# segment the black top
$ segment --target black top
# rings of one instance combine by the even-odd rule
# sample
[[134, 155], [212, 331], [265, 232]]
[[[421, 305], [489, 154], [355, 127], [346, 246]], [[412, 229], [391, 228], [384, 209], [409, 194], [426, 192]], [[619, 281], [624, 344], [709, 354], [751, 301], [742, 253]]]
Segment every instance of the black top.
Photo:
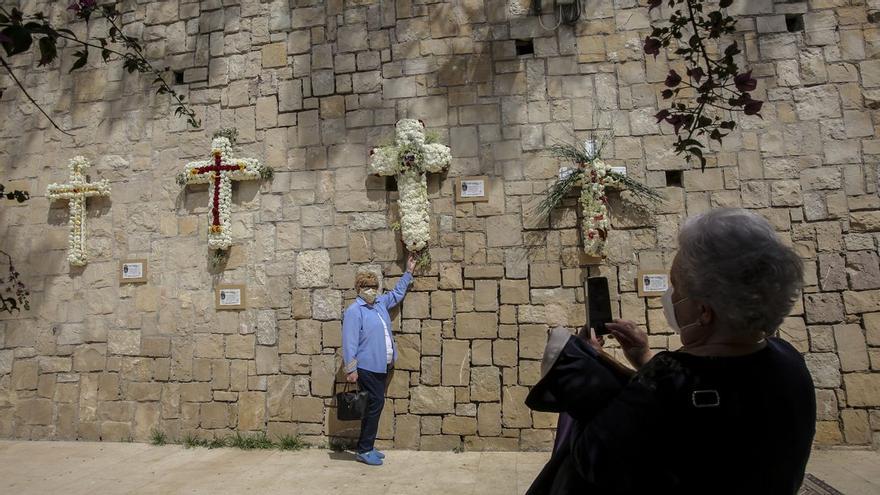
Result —
[[623, 386], [621, 377], [600, 368], [595, 352], [579, 338], [571, 337], [553, 367], [531, 393], [526, 403], [535, 410], [567, 412], [576, 420], [573, 427], [531, 487], [527, 494], [641, 494], [654, 493], [701, 494], [796, 494], [802, 482], [815, 430], [815, 398], [812, 380], [801, 355], [789, 343], [772, 337], [761, 351], [739, 357], [701, 357], [679, 352], [660, 352]]

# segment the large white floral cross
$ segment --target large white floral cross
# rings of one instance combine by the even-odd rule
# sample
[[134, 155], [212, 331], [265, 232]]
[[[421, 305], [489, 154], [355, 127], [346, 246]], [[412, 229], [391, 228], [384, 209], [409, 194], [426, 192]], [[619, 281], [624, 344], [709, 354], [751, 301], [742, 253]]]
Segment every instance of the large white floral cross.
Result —
[[262, 178], [268, 168], [260, 164], [258, 160], [250, 158], [231, 158], [232, 142], [226, 137], [215, 137], [212, 142], [211, 159], [202, 161], [192, 162], [186, 165], [182, 180], [183, 184], [209, 183], [209, 202], [211, 209], [211, 218], [208, 235], [209, 248], [223, 250], [230, 248], [232, 242], [230, 230], [230, 218], [232, 187], [232, 180], [254, 180]]
[[403, 241], [408, 251], [416, 253], [426, 249], [430, 236], [429, 211], [426, 172], [438, 173], [444, 170], [451, 161], [451, 151], [449, 147], [432, 141], [425, 133], [424, 125], [421, 121], [413, 119], [402, 119], [396, 123], [396, 140], [394, 145], [371, 149], [370, 173], [386, 176], [397, 175], [400, 213], [400, 224]]
[[71, 265], [82, 266], [88, 263], [85, 246], [86, 238], [86, 206], [88, 197], [103, 196], [110, 196], [110, 187], [108, 181], [104, 179], [94, 183], [88, 183], [85, 174], [85, 170], [90, 167], [90, 162], [82, 156], [76, 156], [69, 161], [70, 174], [70, 182], [66, 184], [53, 183], [48, 186], [47, 195], [49, 200], [61, 200], [65, 199], [69, 201], [69, 210], [70, 224], [68, 260]]

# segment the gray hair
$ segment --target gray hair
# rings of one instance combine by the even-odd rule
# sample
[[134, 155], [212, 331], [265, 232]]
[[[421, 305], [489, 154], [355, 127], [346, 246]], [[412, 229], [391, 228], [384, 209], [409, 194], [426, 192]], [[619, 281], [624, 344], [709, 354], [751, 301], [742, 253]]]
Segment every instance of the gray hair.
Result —
[[688, 295], [711, 306], [720, 322], [731, 330], [746, 331], [760, 331], [771, 335], [790, 312], [801, 291], [803, 284], [803, 263], [793, 249], [783, 244], [767, 220], [757, 214], [741, 209], [730, 208], [713, 210], [686, 220], [679, 235], [678, 263], [680, 268], [678, 282]]

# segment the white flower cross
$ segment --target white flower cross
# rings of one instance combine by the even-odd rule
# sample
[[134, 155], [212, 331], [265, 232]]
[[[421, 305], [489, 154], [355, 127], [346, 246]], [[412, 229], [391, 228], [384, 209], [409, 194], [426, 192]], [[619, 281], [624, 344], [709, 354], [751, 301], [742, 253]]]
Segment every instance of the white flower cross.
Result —
[[88, 263], [85, 245], [86, 241], [86, 206], [88, 197], [103, 196], [110, 196], [109, 182], [105, 179], [99, 181], [95, 183], [88, 183], [85, 174], [85, 170], [90, 167], [90, 162], [82, 156], [76, 156], [69, 161], [70, 174], [70, 182], [66, 184], [53, 183], [48, 186], [47, 195], [49, 200], [61, 200], [65, 199], [69, 201], [69, 208], [70, 224], [68, 260], [71, 265], [82, 266]]
[[443, 144], [431, 142], [425, 134], [425, 126], [421, 121], [413, 119], [402, 119], [396, 123], [396, 141], [394, 145], [371, 149], [370, 173], [386, 176], [396, 175], [398, 184], [401, 234], [408, 251], [419, 252], [426, 248], [430, 237], [429, 206], [426, 176], [426, 172], [437, 173], [441, 172], [451, 163], [451, 149]]

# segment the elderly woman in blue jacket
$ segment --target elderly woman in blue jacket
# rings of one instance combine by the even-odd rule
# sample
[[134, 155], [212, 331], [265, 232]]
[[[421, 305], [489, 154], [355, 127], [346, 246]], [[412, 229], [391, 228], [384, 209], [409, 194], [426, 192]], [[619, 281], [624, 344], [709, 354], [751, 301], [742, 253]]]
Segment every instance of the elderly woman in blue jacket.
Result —
[[356, 280], [357, 299], [346, 310], [343, 317], [342, 336], [344, 366], [348, 382], [358, 383], [360, 389], [368, 393], [368, 404], [362, 420], [360, 435], [357, 447], [357, 460], [370, 465], [382, 465], [385, 455], [374, 448], [380, 416], [384, 405], [384, 394], [387, 376], [397, 357], [397, 348], [394, 341], [389, 310], [402, 301], [413, 279], [412, 274], [415, 264], [411, 254], [407, 263], [407, 270], [392, 291], [380, 295], [378, 280], [375, 274], [367, 272], [358, 273]]

